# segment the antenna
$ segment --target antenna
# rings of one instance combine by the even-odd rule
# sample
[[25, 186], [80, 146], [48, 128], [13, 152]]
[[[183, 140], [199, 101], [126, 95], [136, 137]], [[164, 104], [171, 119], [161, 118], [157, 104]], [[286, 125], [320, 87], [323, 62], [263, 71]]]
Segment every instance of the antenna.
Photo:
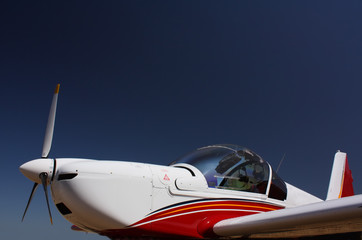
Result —
[[277, 168], [276, 172], [277, 174], [279, 170], [281, 165], [285, 158], [286, 154], [285, 152], [283, 155], [283, 156], [280, 161]]

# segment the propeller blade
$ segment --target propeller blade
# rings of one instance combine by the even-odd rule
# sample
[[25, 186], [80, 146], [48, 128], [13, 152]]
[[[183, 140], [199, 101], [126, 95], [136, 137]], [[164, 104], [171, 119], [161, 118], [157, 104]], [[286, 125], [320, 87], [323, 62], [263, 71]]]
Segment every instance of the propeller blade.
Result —
[[54, 94], [50, 110], [48, 119], [47, 126], [45, 134], [42, 152], [42, 158], [47, 158], [49, 154], [51, 147], [53, 135], [55, 121], [57, 102], [58, 96], [60, 85], [61, 84], [57, 84]]
[[50, 209], [48, 196], [47, 187], [47, 182], [48, 174], [46, 172], [42, 172], [39, 176], [41, 180], [43, 187], [46, 199], [49, 215], [51, 224], [53, 224], [52, 217]]
[[38, 186], [38, 183], [35, 182], [32, 189], [27, 205], [22, 218], [22, 223], [23, 221], [25, 216], [31, 201], [33, 197], [34, 193], [36, 190]]

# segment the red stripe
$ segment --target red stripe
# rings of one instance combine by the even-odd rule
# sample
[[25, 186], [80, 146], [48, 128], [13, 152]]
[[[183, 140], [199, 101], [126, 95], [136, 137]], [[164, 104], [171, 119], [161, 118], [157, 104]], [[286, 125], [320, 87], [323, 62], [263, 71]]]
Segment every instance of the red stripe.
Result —
[[214, 200], [188, 203], [158, 211], [137, 222], [126, 229], [114, 229], [101, 232], [101, 234], [111, 238], [122, 237], [146, 237], [159, 237], [178, 238], [182, 237], [197, 238], [215, 237], [212, 229], [215, 223], [225, 219], [249, 215], [257, 213], [280, 209], [283, 207], [265, 203], [249, 201], [227, 200], [218, 200]]
[[131, 225], [132, 226], [138, 225], [147, 222], [153, 221], [158, 219], [169, 218], [173, 216], [177, 216], [183, 214], [200, 211], [206, 211], [218, 210], [222, 209], [226, 211], [229, 210], [231, 211], [240, 210], [246, 211], [252, 213], [263, 212], [280, 209], [281, 207], [276, 206], [268, 204], [258, 202], [238, 201], [231, 200], [227, 201], [214, 200], [212, 201], [200, 202], [192, 203], [164, 210], [156, 213], [145, 218]]

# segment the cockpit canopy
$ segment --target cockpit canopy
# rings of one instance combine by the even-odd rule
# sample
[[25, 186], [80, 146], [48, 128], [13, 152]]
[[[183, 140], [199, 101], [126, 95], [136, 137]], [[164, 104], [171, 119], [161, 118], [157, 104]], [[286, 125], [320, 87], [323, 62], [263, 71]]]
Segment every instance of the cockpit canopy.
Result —
[[[204, 175], [209, 187], [214, 188], [252, 192], [263, 194], [267, 194], [272, 198], [282, 200], [286, 200], [286, 184], [274, 172], [270, 173], [271, 169], [268, 163], [255, 153], [245, 148], [235, 145], [223, 145], [214, 145], [200, 148], [190, 153], [170, 164], [187, 163], [197, 168]], [[270, 174], [272, 174], [272, 181], [269, 192], [267, 193], [269, 184]]]

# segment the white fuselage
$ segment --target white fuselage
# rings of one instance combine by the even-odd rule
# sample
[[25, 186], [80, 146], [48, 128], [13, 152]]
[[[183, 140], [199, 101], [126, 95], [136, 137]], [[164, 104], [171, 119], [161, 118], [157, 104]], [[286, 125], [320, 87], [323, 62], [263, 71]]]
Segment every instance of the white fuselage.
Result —
[[52, 198], [59, 210], [59, 204], [63, 204], [70, 212], [62, 213], [66, 219], [86, 231], [99, 232], [111, 229], [124, 229], [140, 221], [152, 212], [177, 203], [200, 199], [237, 199], [261, 201], [282, 207], [296, 206], [302, 202], [304, 204], [319, 201], [319, 199], [292, 186], [287, 184], [289, 193], [287, 200], [283, 201], [267, 198], [266, 194], [260, 194], [212, 188], [208, 188], [205, 178], [197, 169], [189, 165], [179, 164], [173, 167], [140, 163], [113, 161], [103, 161], [83, 159], [57, 159], [57, 169], [51, 185]]

